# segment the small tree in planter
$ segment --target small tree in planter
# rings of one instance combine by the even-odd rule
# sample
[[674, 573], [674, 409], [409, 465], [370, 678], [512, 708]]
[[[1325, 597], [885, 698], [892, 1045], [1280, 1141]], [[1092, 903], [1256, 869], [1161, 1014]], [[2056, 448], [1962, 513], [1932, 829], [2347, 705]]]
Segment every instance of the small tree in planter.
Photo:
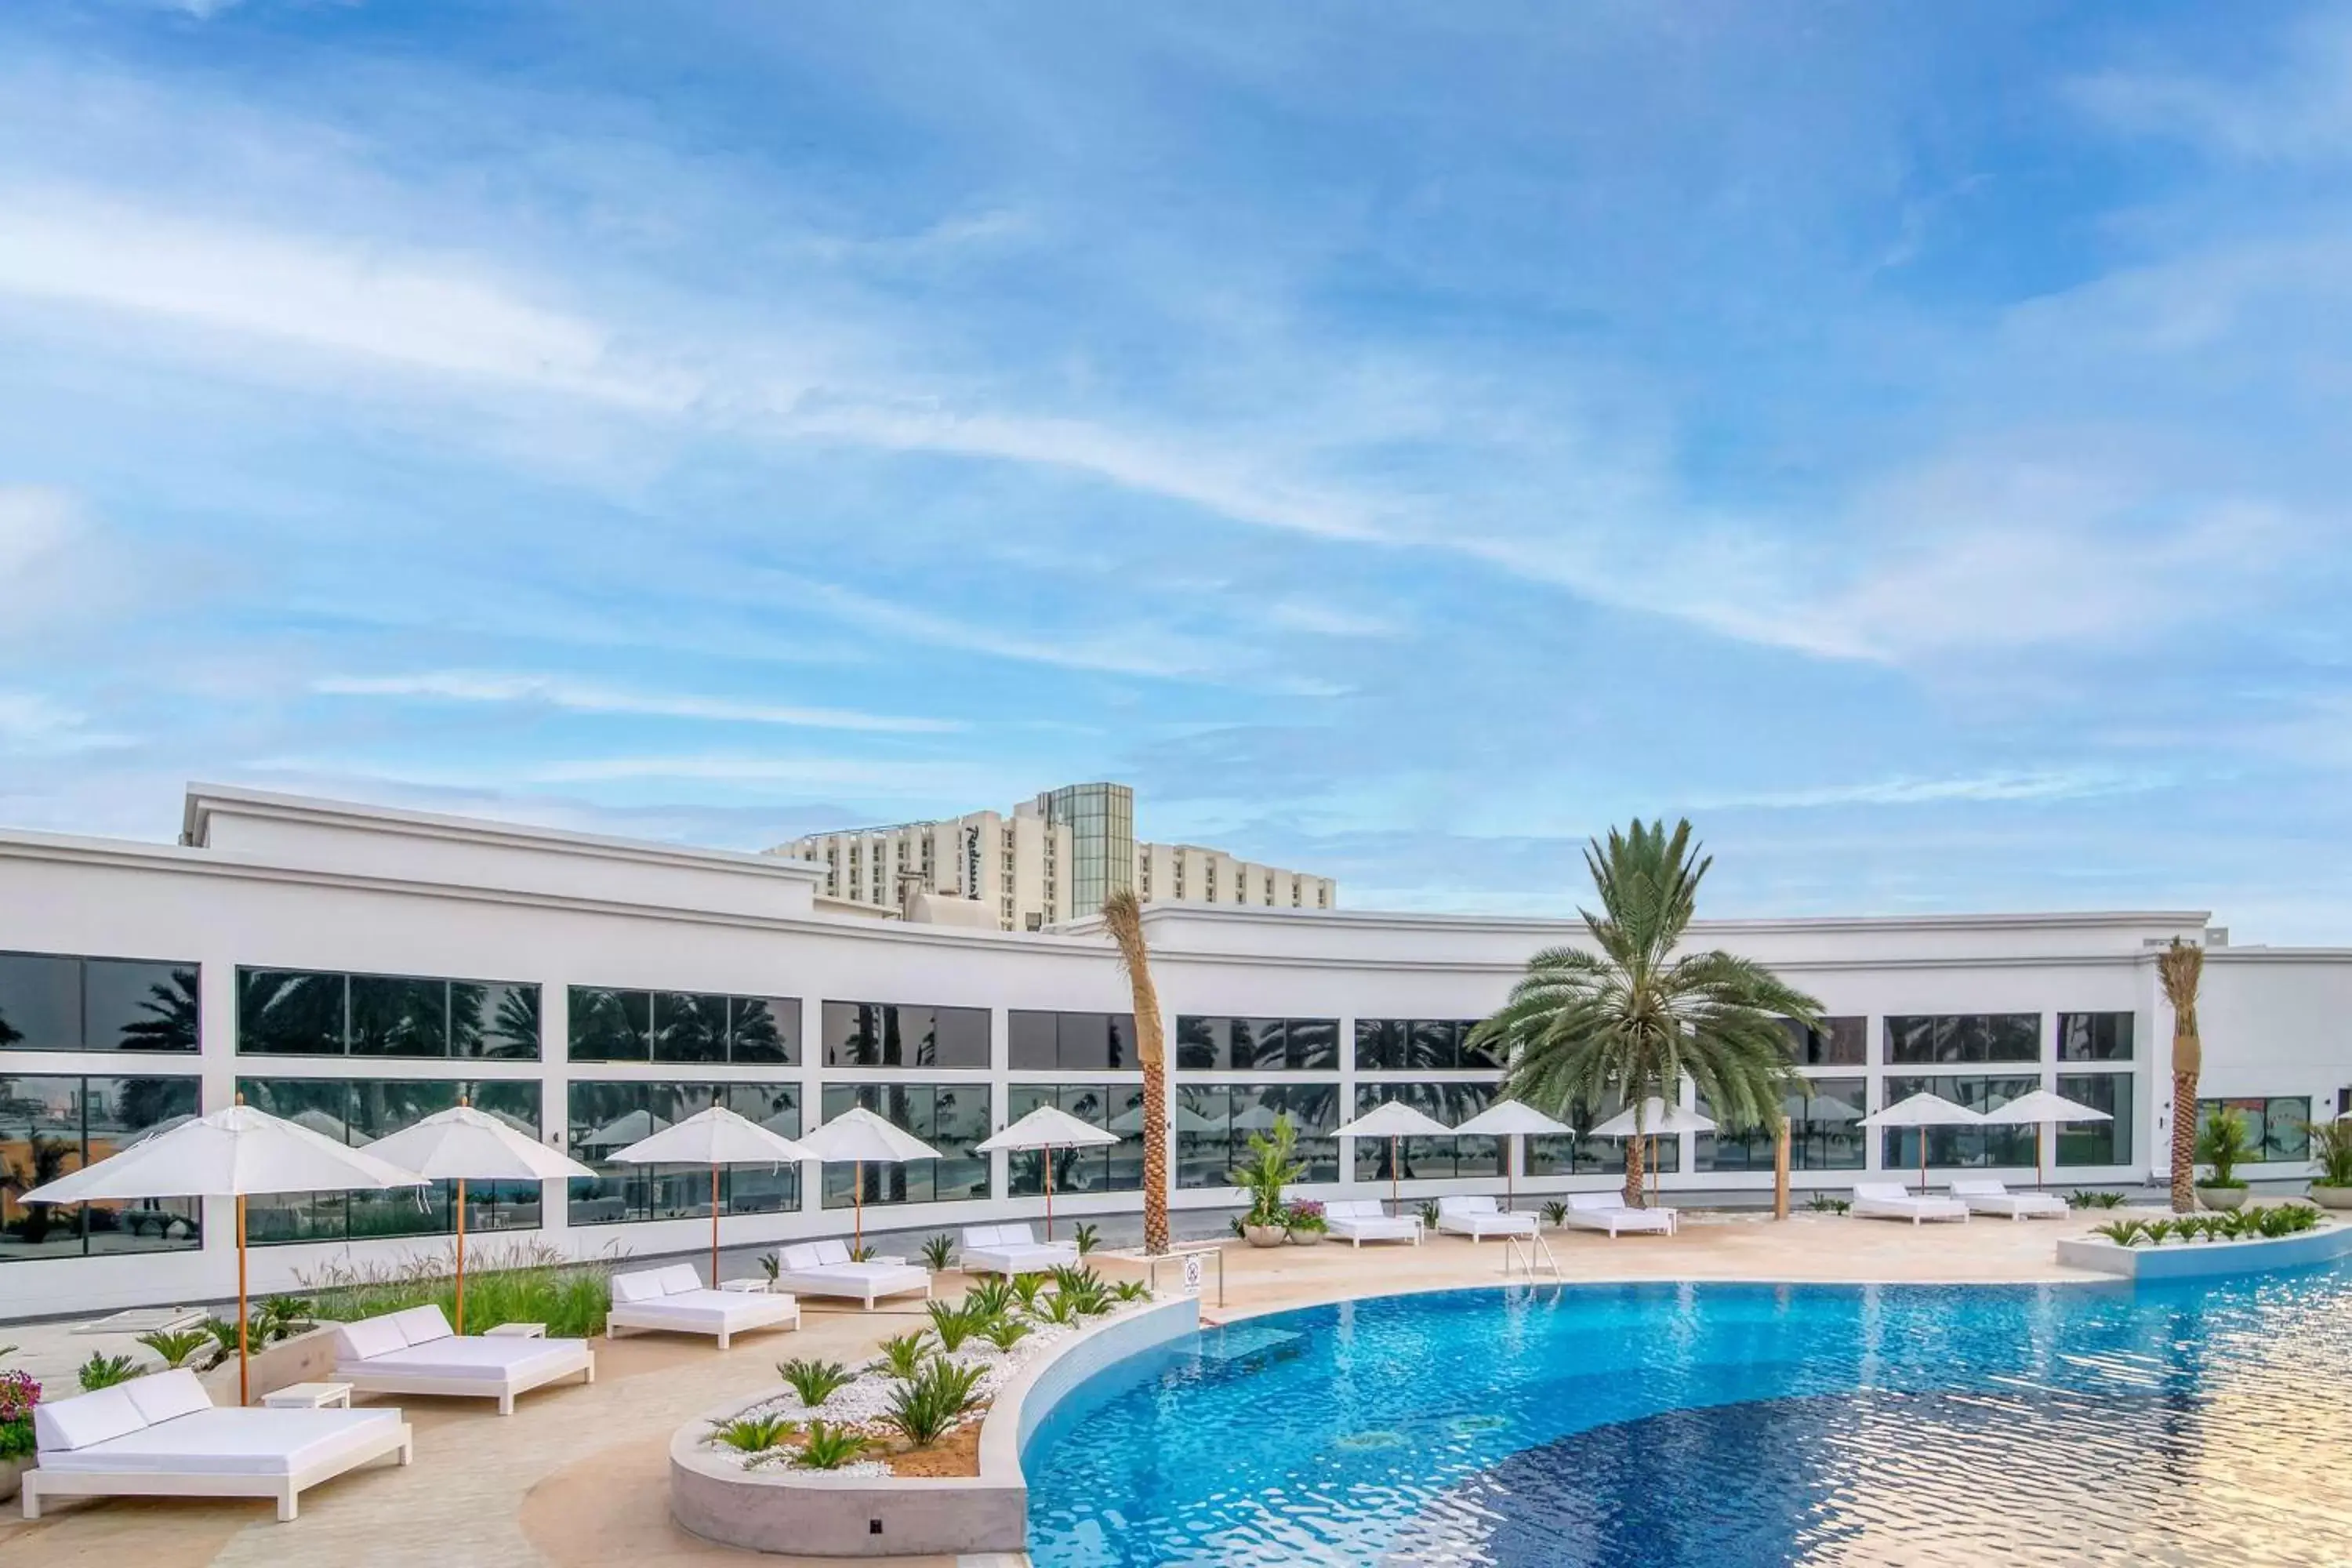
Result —
[[1251, 1204], [1242, 1221], [1244, 1235], [1255, 1247], [1280, 1246], [1289, 1237], [1284, 1189], [1304, 1173], [1306, 1164], [1296, 1157], [1297, 1131], [1286, 1111], [1277, 1116], [1271, 1135], [1253, 1133], [1249, 1141], [1252, 1158], [1232, 1173], [1233, 1184], [1250, 1194]]
[[2326, 1209], [2352, 1209], [2352, 1116], [2323, 1123], [2305, 1123], [2312, 1157], [2321, 1170], [2310, 1184], [2310, 1195], [2315, 1203]]
[[2195, 1189], [2198, 1201], [2209, 1209], [2232, 1210], [2243, 1205], [2247, 1194], [2245, 1182], [2235, 1175], [2235, 1166], [2252, 1160], [2256, 1153], [2243, 1114], [2227, 1106], [2217, 1108], [2198, 1131], [2195, 1145], [2196, 1159], [2211, 1168], [2211, 1176], [2200, 1179]]

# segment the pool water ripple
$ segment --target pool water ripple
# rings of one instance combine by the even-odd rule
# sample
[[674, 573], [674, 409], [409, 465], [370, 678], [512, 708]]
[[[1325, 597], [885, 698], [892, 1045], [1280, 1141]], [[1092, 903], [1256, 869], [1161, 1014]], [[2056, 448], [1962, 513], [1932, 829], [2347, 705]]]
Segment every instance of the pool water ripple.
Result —
[[2352, 1563], [2352, 1268], [2343, 1264], [2231, 1281], [2039, 1287], [1589, 1286], [1461, 1291], [1338, 1304], [1210, 1331], [1114, 1368], [1051, 1415], [1029, 1445], [1032, 1554], [1039, 1568], [1180, 1564], [1487, 1564], [1498, 1568], [1899, 1563]]

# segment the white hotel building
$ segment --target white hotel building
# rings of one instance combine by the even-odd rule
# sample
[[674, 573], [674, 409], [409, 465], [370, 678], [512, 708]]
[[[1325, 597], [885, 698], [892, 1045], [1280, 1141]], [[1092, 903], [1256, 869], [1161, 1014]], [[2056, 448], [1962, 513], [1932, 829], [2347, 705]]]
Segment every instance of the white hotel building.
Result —
[[[820, 897], [824, 869], [806, 863], [204, 786], [191, 788], [178, 846], [0, 832], [0, 1318], [221, 1298], [233, 1290], [232, 1211], [220, 1199], [26, 1210], [14, 1194], [173, 1118], [246, 1100], [359, 1142], [469, 1095], [605, 1170], [599, 1182], [472, 1191], [467, 1223], [486, 1251], [505, 1236], [585, 1257], [693, 1252], [708, 1241], [706, 1172], [625, 1170], [604, 1159], [614, 1144], [718, 1100], [793, 1134], [855, 1102], [872, 1105], [942, 1150], [940, 1161], [867, 1172], [868, 1226], [927, 1233], [1041, 1209], [1037, 1160], [972, 1152], [992, 1131], [1044, 1101], [1125, 1132], [1140, 1121], [1127, 987], [1108, 943], [1088, 920], [1031, 934], [845, 915]], [[1979, 1105], [2040, 1086], [2113, 1110], [2114, 1121], [2037, 1134], [2059, 1184], [2135, 1185], [2165, 1159], [2169, 1031], [2153, 954], [2174, 936], [2207, 942], [2205, 1092], [2247, 1108], [2265, 1151], [2256, 1180], [2305, 1178], [2303, 1120], [2339, 1110], [2352, 1083], [2352, 950], [2230, 947], [2200, 911], [1713, 921], [1696, 936], [1764, 961], [1823, 1001], [1831, 1026], [1800, 1046], [1815, 1094], [1800, 1103], [1793, 1143], [1799, 1188], [1841, 1189], [1864, 1173], [1915, 1164], [1916, 1133], [1870, 1135], [1853, 1120], [1922, 1086]], [[1531, 952], [1578, 937], [1561, 922], [1184, 903], [1151, 905], [1145, 921], [1174, 1053], [1176, 1205], [1207, 1212], [1236, 1203], [1223, 1175], [1249, 1130], [1286, 1110], [1302, 1126], [1312, 1193], [1387, 1192], [1386, 1147], [1329, 1136], [1357, 1108], [1400, 1097], [1454, 1121], [1486, 1102], [1500, 1074], [1464, 1045], [1465, 1027], [1497, 1005]], [[253, 1200], [254, 1288], [280, 1290], [333, 1263], [385, 1261], [446, 1246], [447, 1191]], [[842, 1230], [850, 1173], [814, 1166], [724, 1176], [725, 1243], [748, 1247]], [[1765, 1141], [1698, 1136], [1664, 1141], [1665, 1193], [1761, 1197], [1772, 1163]], [[1057, 1214], [1121, 1215], [1138, 1208], [1141, 1150], [1134, 1138], [1057, 1161]], [[1492, 1141], [1444, 1139], [1407, 1150], [1407, 1196], [1502, 1189], [1504, 1154]], [[1614, 1145], [1567, 1138], [1530, 1141], [1515, 1177], [1522, 1196], [1614, 1184]], [[1930, 1164], [2031, 1179], [2035, 1131], [1937, 1130]]]

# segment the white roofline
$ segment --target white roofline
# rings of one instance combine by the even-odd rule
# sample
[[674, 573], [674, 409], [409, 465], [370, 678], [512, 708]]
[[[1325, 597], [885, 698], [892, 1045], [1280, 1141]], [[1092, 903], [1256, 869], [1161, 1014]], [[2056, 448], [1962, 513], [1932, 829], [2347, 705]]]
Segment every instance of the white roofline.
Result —
[[[2157, 928], [2202, 930], [2210, 925], [2210, 910], [2105, 910], [1755, 918], [1693, 921], [1691, 931], [1748, 934], [1835, 931]], [[1439, 930], [1465, 933], [1491, 932], [1522, 934], [1552, 931], [1582, 933], [1584, 922], [1575, 916], [1516, 916], [1363, 910], [1308, 910], [1170, 901], [1143, 904], [1145, 921], [1211, 920], [1239, 924], [1305, 921], [1336, 927], [1383, 930]], [[1047, 928], [1061, 932], [1087, 935], [1102, 928], [1100, 915], [1088, 915]], [[2216, 947], [2213, 953], [2238, 951]]]
[[609, 858], [780, 877], [793, 881], [813, 881], [825, 874], [823, 865], [767, 853], [708, 848], [245, 788], [193, 783], [186, 787], [182, 845], [202, 848], [208, 838], [209, 819], [215, 808], [228, 808], [238, 814], [362, 831], [389, 832], [505, 847], [593, 853]]

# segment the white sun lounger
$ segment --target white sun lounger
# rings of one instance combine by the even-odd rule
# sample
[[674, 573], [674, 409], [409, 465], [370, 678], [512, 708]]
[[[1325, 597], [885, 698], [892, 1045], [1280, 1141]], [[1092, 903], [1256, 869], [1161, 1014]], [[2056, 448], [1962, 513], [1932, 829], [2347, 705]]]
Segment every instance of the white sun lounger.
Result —
[[1517, 1236], [1529, 1238], [1538, 1234], [1539, 1217], [1532, 1213], [1503, 1212], [1493, 1195], [1441, 1196], [1437, 1228], [1444, 1233], [1469, 1236], [1475, 1244], [1488, 1237]]
[[1963, 1203], [1971, 1213], [2004, 1216], [2018, 1220], [2037, 1217], [2065, 1218], [2070, 1212], [2063, 1199], [2046, 1193], [2010, 1193], [1999, 1180], [1978, 1178], [1954, 1179], [1949, 1185], [1950, 1196]]
[[1612, 1239], [1625, 1231], [1669, 1235], [1676, 1233], [1678, 1220], [1677, 1211], [1670, 1207], [1631, 1208], [1618, 1193], [1571, 1193], [1565, 1196], [1565, 1225], [1606, 1232]]
[[548, 1384], [574, 1377], [594, 1382], [594, 1359], [584, 1339], [456, 1336], [438, 1305], [428, 1305], [341, 1325], [337, 1330], [337, 1362], [333, 1377], [362, 1392], [496, 1398], [500, 1415], [512, 1415], [516, 1395]]
[[1329, 1236], [1349, 1240], [1359, 1248], [1364, 1241], [1405, 1241], [1419, 1246], [1423, 1226], [1418, 1215], [1388, 1215], [1378, 1199], [1344, 1199], [1325, 1201], [1324, 1214]]
[[958, 1254], [960, 1265], [968, 1273], [994, 1273], [1009, 1275], [1047, 1272], [1057, 1267], [1077, 1267], [1081, 1258], [1075, 1241], [1039, 1242], [1026, 1222], [965, 1227]]
[[877, 1299], [919, 1292], [928, 1300], [932, 1290], [930, 1271], [896, 1258], [853, 1261], [848, 1243], [834, 1238], [782, 1247], [776, 1287], [806, 1295], [859, 1300], [869, 1312]]
[[798, 1328], [801, 1316], [796, 1300], [789, 1294], [707, 1289], [691, 1264], [678, 1264], [657, 1269], [612, 1276], [613, 1306], [607, 1317], [607, 1338], [619, 1338], [623, 1330], [678, 1332], [716, 1336], [719, 1350], [729, 1349], [733, 1335], [763, 1327]]
[[1901, 1183], [1871, 1183], [1855, 1184], [1849, 1211], [1854, 1217], [1907, 1219], [1916, 1225], [1927, 1220], [1955, 1220], [1965, 1222], [1969, 1215], [1969, 1205], [1956, 1198], [1914, 1194]]
[[125, 1495], [274, 1499], [279, 1521], [295, 1520], [302, 1489], [391, 1454], [404, 1467], [413, 1458], [412, 1433], [398, 1409], [217, 1408], [192, 1371], [183, 1369], [152, 1373], [122, 1384], [39, 1405], [34, 1410], [38, 1464], [22, 1476], [23, 1517], [37, 1521], [46, 1501], [58, 1497]]

